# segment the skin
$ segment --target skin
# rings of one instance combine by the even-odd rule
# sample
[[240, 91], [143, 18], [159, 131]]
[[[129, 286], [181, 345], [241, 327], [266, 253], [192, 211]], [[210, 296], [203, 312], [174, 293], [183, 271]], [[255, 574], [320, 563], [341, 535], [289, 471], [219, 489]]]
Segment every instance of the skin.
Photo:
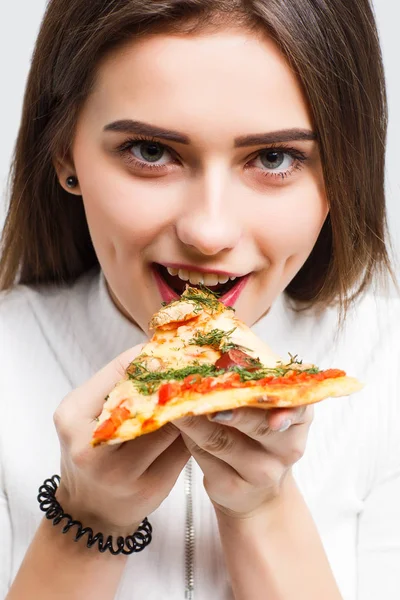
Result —
[[[55, 163], [61, 186], [69, 175], [76, 175], [80, 183], [72, 193], [82, 195], [92, 239], [115, 304], [125, 316], [145, 331], [151, 315], [159, 309], [161, 298], [150, 268], [152, 262], [184, 263], [238, 274], [253, 273], [235, 305], [237, 316], [251, 326], [261, 318], [299, 270], [311, 252], [328, 213], [317, 141], [288, 141], [280, 156], [284, 163], [277, 168], [266, 160], [274, 149], [265, 144], [234, 148], [235, 137], [291, 129], [313, 130], [312, 119], [302, 89], [281, 53], [270, 39], [243, 31], [223, 30], [217, 33], [192, 36], [151, 36], [129, 44], [105, 59], [99, 67], [96, 83], [79, 116], [69, 161]], [[234, 411], [233, 419], [219, 424], [204, 416], [175, 421], [187, 447], [203, 469], [206, 489], [216, 509], [228, 515], [243, 517], [255, 514], [279, 494], [290, 468], [303, 454], [312, 417], [312, 407], [302, 409], [267, 411], [246, 408]], [[139, 143], [121, 153], [115, 150], [133, 136], [103, 129], [110, 123], [128, 118], [184, 133], [192, 142], [187, 145], [155, 138], [162, 150], [156, 171], [144, 154], [149, 145]], [[288, 146], [308, 158], [302, 163], [287, 154]], [[276, 432], [287, 418], [294, 425], [282, 433]]]

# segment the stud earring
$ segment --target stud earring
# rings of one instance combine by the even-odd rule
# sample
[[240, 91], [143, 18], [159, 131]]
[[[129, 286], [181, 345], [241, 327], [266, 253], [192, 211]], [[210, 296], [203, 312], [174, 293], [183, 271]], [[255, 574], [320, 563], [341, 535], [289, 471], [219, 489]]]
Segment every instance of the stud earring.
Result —
[[76, 187], [78, 185], [78, 181], [77, 177], [73, 176], [71, 176], [66, 179], [66, 183], [67, 187], [71, 189]]

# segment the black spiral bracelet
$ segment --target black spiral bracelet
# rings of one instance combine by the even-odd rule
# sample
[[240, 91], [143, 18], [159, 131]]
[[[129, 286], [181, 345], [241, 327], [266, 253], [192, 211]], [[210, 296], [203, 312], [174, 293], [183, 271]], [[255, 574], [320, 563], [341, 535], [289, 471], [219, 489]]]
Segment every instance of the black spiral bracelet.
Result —
[[75, 543], [86, 534], [88, 534], [87, 548], [90, 548], [97, 543], [99, 552], [103, 553], [109, 550], [112, 555], [117, 555], [121, 554], [128, 555], [142, 551], [145, 547], [149, 545], [152, 539], [152, 526], [146, 517], [140, 525], [136, 532], [126, 537], [119, 536], [116, 541], [117, 549], [114, 549], [113, 542], [113, 538], [110, 534], [104, 543], [104, 536], [101, 532], [93, 536], [93, 530], [89, 527], [84, 528], [81, 522], [72, 519], [71, 515], [64, 513], [62, 508], [55, 496], [57, 490], [61, 479], [59, 475], [53, 475], [51, 479], [46, 479], [39, 489], [39, 494], [37, 498], [40, 505], [40, 509], [44, 512], [47, 519], [52, 520], [54, 526], [59, 524], [63, 519], [67, 519], [67, 523], [62, 530], [63, 534], [67, 533], [72, 527], [76, 526], [78, 530], [74, 538]]

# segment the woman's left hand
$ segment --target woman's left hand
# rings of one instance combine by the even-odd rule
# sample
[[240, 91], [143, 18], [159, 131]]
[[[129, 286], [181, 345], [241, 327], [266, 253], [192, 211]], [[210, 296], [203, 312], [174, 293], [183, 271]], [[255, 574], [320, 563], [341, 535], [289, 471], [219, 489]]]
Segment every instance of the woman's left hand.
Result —
[[262, 409], [245, 407], [225, 412], [233, 414], [231, 420], [216, 421], [211, 419], [216, 415], [186, 417], [174, 421], [174, 425], [181, 431], [185, 444], [198, 463], [204, 474], [204, 486], [215, 508], [230, 516], [241, 517], [251, 516], [280, 494], [283, 481], [293, 465], [301, 458], [305, 450], [308, 433], [313, 417], [313, 405], [288, 409]]

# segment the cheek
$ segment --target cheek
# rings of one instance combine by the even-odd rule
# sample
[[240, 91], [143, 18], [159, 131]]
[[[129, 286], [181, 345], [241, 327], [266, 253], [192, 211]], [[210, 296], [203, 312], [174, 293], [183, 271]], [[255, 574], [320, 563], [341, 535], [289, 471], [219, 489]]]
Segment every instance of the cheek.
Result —
[[93, 149], [83, 147], [78, 141], [74, 149], [74, 160], [81, 188], [87, 219], [93, 240], [109, 240], [113, 245], [120, 246], [125, 243], [131, 245], [140, 246], [149, 242], [169, 221], [173, 212], [168, 194], [159, 187], [149, 180], [135, 178], [112, 157], [105, 156]]
[[302, 185], [281, 192], [274, 197], [268, 198], [262, 216], [260, 215], [257, 235], [260, 245], [272, 261], [279, 261], [295, 254], [304, 255], [310, 253], [317, 239], [328, 212], [328, 207], [323, 187], [313, 178], [308, 181], [304, 181]]

